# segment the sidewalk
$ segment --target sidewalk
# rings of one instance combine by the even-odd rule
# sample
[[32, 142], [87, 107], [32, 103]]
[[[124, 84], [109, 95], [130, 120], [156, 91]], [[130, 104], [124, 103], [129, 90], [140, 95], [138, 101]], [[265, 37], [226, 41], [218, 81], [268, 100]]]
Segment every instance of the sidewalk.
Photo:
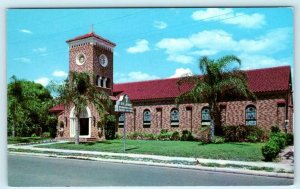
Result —
[[[20, 145], [8, 145], [8, 149], [13, 149], [17, 151], [8, 153], [26, 154], [42, 156], [48, 156], [62, 158], [68, 158], [85, 159], [101, 161], [105, 161], [126, 163], [141, 164], [183, 168], [201, 169], [201, 170], [226, 172], [246, 174], [250, 174], [268, 176], [284, 177], [289, 178], [293, 178], [293, 174], [294, 166], [290, 161], [285, 161], [276, 163], [272, 162], [256, 162], [238, 161], [226, 160], [208, 159], [198, 158], [178, 157], [174, 157], [154, 155], [137, 154], [127, 153], [121, 153], [101, 152], [91, 151], [73, 150], [59, 149], [41, 148], [38, 146], [52, 144], [50, 143], [40, 143], [42, 144]], [[60, 141], [61, 143], [66, 141]]]

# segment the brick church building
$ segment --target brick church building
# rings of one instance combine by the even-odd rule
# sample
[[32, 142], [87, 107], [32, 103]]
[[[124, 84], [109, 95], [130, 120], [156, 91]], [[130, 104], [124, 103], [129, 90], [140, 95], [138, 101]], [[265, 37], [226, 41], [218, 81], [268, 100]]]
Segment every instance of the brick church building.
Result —
[[[178, 96], [192, 87], [179, 87], [175, 84], [179, 78], [164, 79], [116, 84], [113, 81], [113, 55], [116, 44], [99, 36], [93, 32], [68, 40], [69, 50], [69, 70], [79, 72], [92, 72], [97, 76], [95, 84], [100, 90], [104, 90], [114, 102], [123, 94], [127, 94], [133, 105], [133, 112], [120, 114], [117, 129], [122, 134], [124, 125], [124, 116], [126, 116], [126, 126], [127, 132], [160, 133], [161, 129], [166, 129], [170, 131], [177, 131], [188, 130], [195, 134], [200, 131], [201, 128], [210, 124], [210, 117], [207, 103], [191, 103], [181, 104], [177, 107], [173, 100]], [[221, 111], [222, 120], [223, 124], [230, 125], [238, 125], [242, 124], [251, 126], [255, 126], [270, 130], [271, 126], [277, 125], [282, 130], [286, 129], [291, 133], [293, 129], [293, 106], [291, 72], [290, 66], [275, 67], [245, 71], [248, 78], [248, 85], [250, 89], [258, 97], [256, 102], [242, 100], [230, 101], [219, 103]], [[85, 111], [80, 114], [80, 138], [87, 139], [99, 139], [103, 138], [97, 124], [99, 118], [94, 106], [90, 104]], [[66, 139], [73, 138], [75, 134], [75, 124], [74, 107], [65, 110], [63, 106], [59, 105], [50, 109], [50, 112], [57, 114], [59, 122], [64, 124], [58, 124], [58, 133], [57, 138]]]

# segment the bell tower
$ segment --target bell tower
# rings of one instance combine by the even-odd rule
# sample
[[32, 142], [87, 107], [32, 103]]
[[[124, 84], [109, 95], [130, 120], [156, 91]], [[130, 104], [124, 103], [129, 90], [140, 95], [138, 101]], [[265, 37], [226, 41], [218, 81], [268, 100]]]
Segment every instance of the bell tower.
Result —
[[93, 73], [96, 77], [94, 80], [94, 84], [100, 89], [98, 90], [103, 90], [112, 96], [113, 86], [113, 51], [116, 44], [96, 34], [91, 29], [91, 32], [81, 36], [76, 37], [72, 39], [66, 41], [69, 46], [69, 70], [75, 72], [88, 72]]

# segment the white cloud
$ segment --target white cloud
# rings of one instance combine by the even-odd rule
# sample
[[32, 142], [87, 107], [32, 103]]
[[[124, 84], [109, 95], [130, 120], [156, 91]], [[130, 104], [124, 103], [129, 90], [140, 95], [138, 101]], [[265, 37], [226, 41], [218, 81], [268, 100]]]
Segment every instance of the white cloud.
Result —
[[135, 71], [137, 72], [131, 72], [127, 74], [125, 74], [117, 73], [115, 77], [116, 83], [132, 82], [135, 81], [142, 81], [149, 80], [157, 79], [161, 78], [155, 75], [151, 75], [146, 73], [144, 73], [140, 71]]
[[216, 50], [209, 50], [203, 49], [205, 50], [200, 50], [194, 51], [188, 54], [194, 55], [205, 56], [209, 56], [217, 54], [219, 52]]
[[32, 31], [31, 31], [27, 29], [21, 29], [20, 32], [28, 34], [33, 34]]
[[175, 70], [175, 73], [171, 76], [169, 77], [172, 78], [176, 78], [186, 76], [191, 76], [193, 75], [192, 71], [188, 68], [184, 69], [186, 68], [179, 68]]
[[195, 20], [199, 20], [207, 22], [212, 21], [217, 21], [221, 22], [225, 24], [237, 25], [241, 27], [248, 28], [258, 28], [264, 25], [265, 25], [265, 16], [259, 13], [247, 14], [240, 12], [234, 12], [233, 9], [229, 8], [207, 8], [206, 10], [202, 10], [196, 11], [192, 14], [192, 18]]
[[53, 72], [52, 75], [56, 77], [67, 77], [68, 75], [66, 72], [62, 71], [57, 71], [57, 70]]
[[237, 56], [242, 60], [242, 68], [240, 68], [246, 70], [253, 69], [262, 68], [287, 65], [292, 65], [292, 59], [286, 59], [282, 58], [280, 59], [276, 59], [272, 57], [263, 55], [256, 55], [250, 54], [252, 55], [246, 54], [241, 54]]
[[164, 22], [160, 21], [154, 21], [154, 27], [159, 29], [163, 29], [167, 28], [168, 25]]
[[35, 82], [38, 83], [42, 84], [43, 86], [47, 86], [50, 80], [50, 79], [46, 77], [43, 77], [36, 79]]
[[31, 59], [24, 57], [21, 57], [13, 59], [16, 61], [19, 61], [23, 63], [31, 63]]
[[164, 39], [163, 39], [156, 44], [157, 47], [162, 49], [166, 49], [166, 52], [170, 54], [175, 53], [182, 52], [190, 50], [193, 46], [193, 45], [189, 39], [185, 38], [166, 38]]
[[205, 30], [191, 35], [189, 38], [195, 47], [199, 48], [203, 48], [207, 50], [213, 50], [217, 51], [224, 50], [232, 50], [232, 48], [235, 48], [237, 44], [236, 43], [232, 37], [232, 35], [225, 31], [221, 30]]
[[136, 46], [130, 47], [127, 49], [127, 52], [132, 53], [142, 53], [150, 50], [149, 45], [148, 47], [149, 43], [147, 40], [143, 39], [138, 41], [137, 41], [135, 45]]
[[242, 51], [250, 53], [255, 52], [259, 52], [264, 51], [264, 53], [274, 53], [285, 48], [286, 47], [286, 43], [288, 40], [289, 36], [291, 36], [291, 30], [287, 28], [280, 28], [268, 32], [266, 35], [263, 35], [255, 39], [241, 39], [239, 42], [239, 50]]
[[172, 54], [168, 56], [167, 60], [170, 61], [176, 62], [184, 64], [190, 64], [194, 62], [194, 58], [192, 56], [182, 55], [181, 55]]
[[44, 53], [48, 50], [47, 49], [46, 47], [39, 47], [41, 48], [37, 48], [33, 49], [33, 52], [40, 53]]
[[[250, 56], [270, 56], [276, 54], [282, 50], [286, 49], [287, 45], [292, 43], [291, 37], [292, 35], [292, 30], [289, 28], [279, 28], [272, 30], [268, 31], [264, 34], [255, 38], [248, 38], [235, 39], [232, 34], [227, 32], [223, 30], [206, 30], [196, 33], [190, 35], [185, 38], [165, 38], [160, 40], [156, 45], [159, 49], [163, 49], [167, 55], [166, 59], [169, 61], [185, 64], [194, 63], [197, 57], [198, 60], [199, 56], [208, 56], [217, 55], [218, 53], [235, 54], [241, 54]], [[272, 65], [283, 65], [276, 61], [272, 60], [268, 60], [264, 58], [264, 65], [271, 62], [275, 63]]]

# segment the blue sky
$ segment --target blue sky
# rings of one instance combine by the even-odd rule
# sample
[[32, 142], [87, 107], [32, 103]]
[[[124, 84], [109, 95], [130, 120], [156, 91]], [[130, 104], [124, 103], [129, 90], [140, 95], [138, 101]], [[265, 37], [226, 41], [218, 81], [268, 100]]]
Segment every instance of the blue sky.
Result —
[[219, 58], [225, 55], [234, 54], [242, 60], [242, 69], [252, 69], [285, 65], [293, 65], [294, 42], [293, 35], [293, 8], [287, 8], [185, 8], [155, 8], [126, 9], [116, 8], [114, 9], [7, 9], [7, 79], [14, 75], [21, 79], [32, 80], [46, 85], [50, 80], [59, 81], [65, 79], [68, 72], [68, 46], [65, 41], [74, 37], [88, 33], [92, 24], [95, 32], [99, 35], [117, 44], [114, 53], [114, 82], [117, 83], [174, 77], [178, 77], [184, 74], [201, 74], [198, 68], [199, 57], [206, 55], [213, 59]]

